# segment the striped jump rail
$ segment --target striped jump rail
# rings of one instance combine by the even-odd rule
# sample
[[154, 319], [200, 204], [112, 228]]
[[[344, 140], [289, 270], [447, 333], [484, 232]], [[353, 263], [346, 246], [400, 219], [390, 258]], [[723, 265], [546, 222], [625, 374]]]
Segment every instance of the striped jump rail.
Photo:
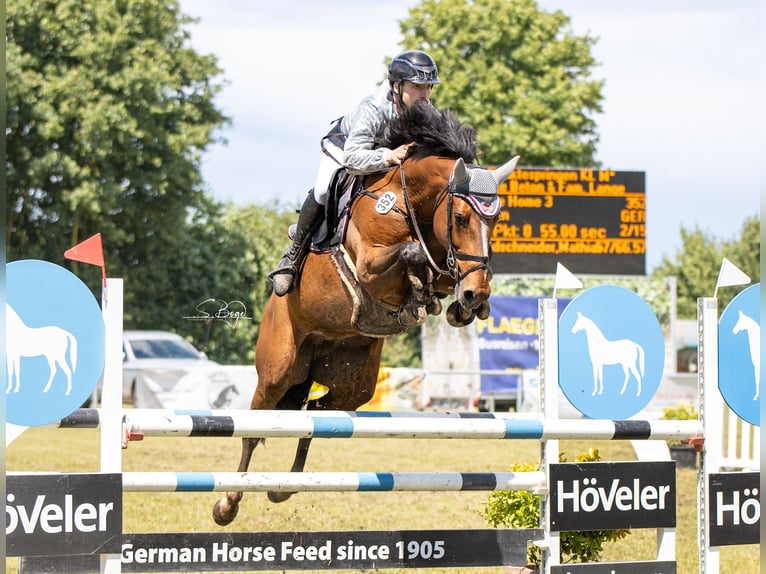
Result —
[[302, 491], [325, 492], [348, 491], [352, 492], [431, 491], [475, 491], [524, 490], [537, 494], [547, 494], [544, 472], [412, 472], [304, 472], [300, 473], [282, 472], [122, 472], [123, 491], [130, 492], [209, 492], [213, 491], [292, 492]]
[[[622, 440], [687, 440], [703, 436], [702, 424], [695, 420], [633, 420], [547, 419], [511, 413], [441, 412], [317, 411], [280, 411], [216, 410], [194, 411], [159, 409], [124, 409], [123, 415], [126, 437], [130, 440], [139, 440], [145, 436], [208, 437], [223, 437], [372, 438], [419, 438], [532, 439], [544, 440], [561, 439]], [[58, 423], [59, 428], [95, 428], [99, 426], [100, 409], [79, 409]]]

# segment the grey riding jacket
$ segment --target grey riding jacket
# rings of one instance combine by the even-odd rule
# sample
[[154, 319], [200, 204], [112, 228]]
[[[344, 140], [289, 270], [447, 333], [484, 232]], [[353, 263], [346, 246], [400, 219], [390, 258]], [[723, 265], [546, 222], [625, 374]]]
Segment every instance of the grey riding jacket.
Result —
[[389, 149], [375, 146], [382, 140], [388, 125], [397, 115], [396, 109], [391, 97], [390, 85], [385, 81], [376, 92], [363, 99], [352, 112], [342, 118], [339, 130], [347, 137], [343, 147], [343, 164], [349, 172], [356, 175], [384, 171], [390, 168], [386, 161], [386, 155]]

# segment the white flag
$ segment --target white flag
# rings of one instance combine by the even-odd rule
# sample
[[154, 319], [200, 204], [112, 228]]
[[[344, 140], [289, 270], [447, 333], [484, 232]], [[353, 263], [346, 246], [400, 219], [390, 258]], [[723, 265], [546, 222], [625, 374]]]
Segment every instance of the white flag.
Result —
[[553, 296], [555, 299], [557, 289], [579, 289], [583, 287], [583, 283], [578, 279], [566, 268], [559, 262], [557, 262], [557, 267], [554, 285], [554, 291]]
[[750, 284], [751, 278], [732, 263], [724, 256], [715, 289], [714, 297], [717, 296], [718, 287], [720, 287]]

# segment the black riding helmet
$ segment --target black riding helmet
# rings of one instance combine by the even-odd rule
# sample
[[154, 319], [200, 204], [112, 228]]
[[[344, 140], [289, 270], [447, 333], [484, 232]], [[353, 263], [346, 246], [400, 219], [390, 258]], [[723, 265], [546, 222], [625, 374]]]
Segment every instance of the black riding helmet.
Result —
[[390, 63], [388, 76], [389, 82], [392, 87], [394, 82], [399, 82], [399, 87], [398, 94], [401, 100], [402, 81], [409, 81], [415, 84], [430, 85], [440, 84], [437, 67], [432, 57], [425, 52], [417, 50], [408, 50], [395, 57]]

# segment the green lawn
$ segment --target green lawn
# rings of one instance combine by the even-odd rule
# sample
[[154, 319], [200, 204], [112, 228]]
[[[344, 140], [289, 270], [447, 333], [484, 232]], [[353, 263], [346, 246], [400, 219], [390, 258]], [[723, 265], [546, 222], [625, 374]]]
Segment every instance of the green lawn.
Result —
[[[373, 493], [342, 492], [338, 493], [302, 493], [281, 504], [270, 504], [263, 493], [246, 493], [239, 515], [229, 530], [248, 532], [261, 531], [463, 529], [488, 527], [479, 513], [488, 492], [407, 492]], [[404, 439], [315, 439], [306, 470], [391, 472], [420, 471], [506, 471], [513, 463], [539, 460], [539, 443], [535, 441]], [[123, 451], [124, 471], [234, 471], [239, 460], [240, 438], [147, 438]], [[29, 429], [8, 448], [6, 458], [7, 471], [98, 472], [99, 430]], [[124, 493], [124, 532], [206, 532], [223, 530], [212, 522], [211, 512], [217, 493]], [[676, 550], [679, 574], [698, 573], [696, 514], [696, 470], [678, 468]], [[656, 552], [656, 530], [635, 530], [624, 540], [607, 546], [603, 561], [652, 560]], [[251, 470], [288, 471], [297, 439], [270, 439], [256, 450]], [[591, 447], [599, 448], [603, 460], [636, 460], [628, 441], [562, 441], [559, 449], [571, 458]], [[722, 548], [720, 573], [756, 574], [759, 570], [759, 548], [755, 545]], [[453, 569], [448, 572], [503, 573], [504, 567]], [[6, 572], [17, 573], [17, 559], [6, 560]]]

